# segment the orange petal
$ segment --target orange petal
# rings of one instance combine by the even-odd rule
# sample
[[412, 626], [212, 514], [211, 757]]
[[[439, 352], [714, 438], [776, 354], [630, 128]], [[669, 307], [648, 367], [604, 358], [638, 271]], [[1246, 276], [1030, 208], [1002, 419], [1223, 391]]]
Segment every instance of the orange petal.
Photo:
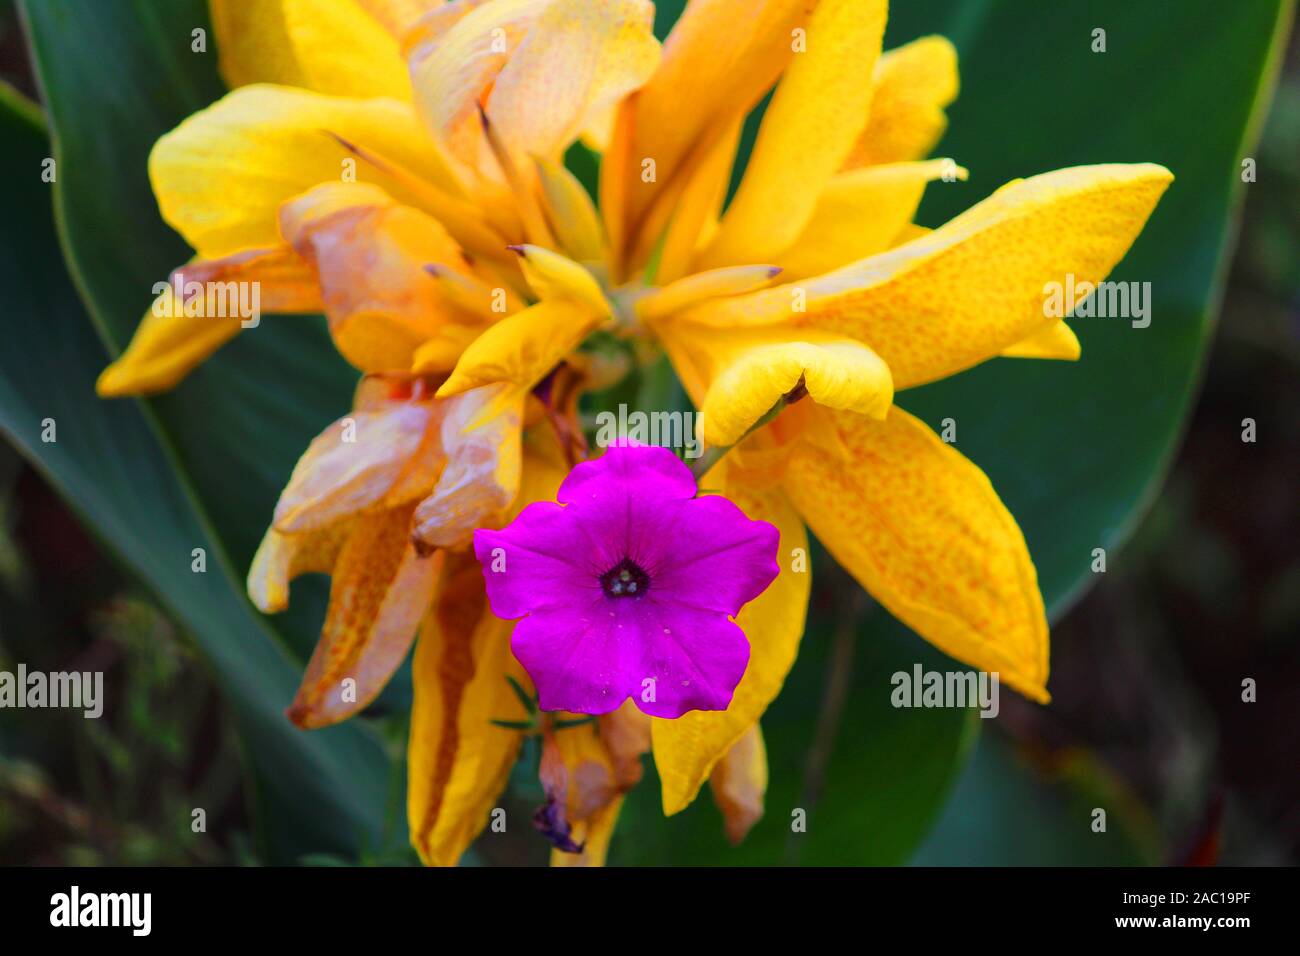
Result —
[[338, 420], [315, 438], [297, 464], [276, 507], [274, 526], [284, 534], [320, 529], [336, 521], [383, 503], [394, 505], [401, 503], [390, 494], [402, 487], [408, 500], [428, 489], [404, 487], [403, 478], [423, 456], [435, 464], [440, 455], [434, 438], [440, 413], [430, 403], [404, 402], [366, 411], [358, 411]]
[[440, 402], [444, 410], [439, 441], [448, 462], [432, 491], [416, 508], [414, 534], [423, 548], [465, 546], [475, 529], [495, 524], [519, 493], [521, 478], [521, 437], [523, 397], [504, 386], [486, 386]]
[[766, 751], [760, 727], [756, 722], [731, 748], [715, 767], [710, 777], [710, 786], [715, 802], [723, 814], [725, 834], [733, 845], [739, 844], [764, 814], [764, 798], [768, 781], [768, 768]]
[[411, 506], [375, 514], [358, 523], [340, 551], [332, 574], [329, 604], [322, 633], [287, 716], [304, 729], [332, 725], [363, 709], [376, 697], [406, 655], [432, 597], [442, 556], [420, 557], [410, 540]]
[[286, 535], [272, 527], [267, 530], [251, 564], [247, 579], [247, 592], [252, 603], [264, 613], [277, 613], [289, 606], [289, 583], [297, 576], [308, 573], [332, 573], [341, 548], [354, 528], [352, 520], [342, 520], [318, 530]]
[[412, 843], [427, 865], [454, 866], [471, 842], [484, 829], [509, 776], [521, 743], [521, 732], [493, 725], [492, 720], [520, 720], [527, 717], [506, 678], [508, 674], [528, 689], [532, 685], [509, 650], [510, 623], [495, 618], [487, 607], [481, 568], [471, 555], [448, 554], [439, 586], [439, 597], [421, 629], [413, 667], [414, 695], [408, 751], [408, 824]]
[[442, 292], [439, 282], [424, 269], [430, 263], [468, 276], [469, 266], [459, 247], [438, 222], [419, 210], [398, 204], [378, 187], [360, 183], [330, 183], [320, 185], [283, 205], [280, 216], [282, 232], [298, 253], [316, 268], [334, 342], [346, 359], [364, 372], [378, 372], [410, 369], [415, 351], [449, 325], [465, 326], [468, 338], [482, 326], [479, 318], [456, 307]]

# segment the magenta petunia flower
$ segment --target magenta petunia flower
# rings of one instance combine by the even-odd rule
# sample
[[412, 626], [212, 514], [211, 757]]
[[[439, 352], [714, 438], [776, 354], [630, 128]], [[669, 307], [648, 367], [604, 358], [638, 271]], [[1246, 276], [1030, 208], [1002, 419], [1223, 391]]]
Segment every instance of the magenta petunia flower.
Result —
[[778, 531], [770, 523], [748, 519], [734, 503], [720, 496], [697, 497], [692, 473], [671, 451], [657, 446], [610, 447], [601, 459], [576, 465], [558, 490], [558, 501], [528, 505], [506, 529], [475, 531], [473, 547], [484, 571], [489, 602], [498, 618], [521, 619], [514, 629], [511, 648], [536, 685], [541, 709], [593, 714], [612, 711], [630, 696], [645, 714], [673, 719], [690, 710], [725, 710], [749, 662], [749, 644], [732, 617], [767, 588], [777, 575]]

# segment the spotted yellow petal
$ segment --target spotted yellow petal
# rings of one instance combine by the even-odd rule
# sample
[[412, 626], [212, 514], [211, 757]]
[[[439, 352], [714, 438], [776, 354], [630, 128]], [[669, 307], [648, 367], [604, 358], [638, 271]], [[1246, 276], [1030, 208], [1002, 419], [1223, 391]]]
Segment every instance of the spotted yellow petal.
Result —
[[407, 69], [396, 39], [358, 0], [331, 0], [327, 4], [314, 0], [281, 0], [286, 32], [308, 87], [319, 92], [348, 97], [388, 97], [410, 100], [411, 92]]
[[944, 110], [957, 96], [959, 88], [957, 52], [949, 41], [940, 36], [927, 36], [884, 53], [875, 67], [869, 121], [844, 165], [845, 169], [920, 159], [930, 152], [942, 136], [948, 122]]
[[935, 160], [926, 162], [908, 162], [874, 166], [835, 174], [819, 197], [811, 220], [793, 244], [776, 259], [786, 281], [822, 274], [891, 248], [895, 239], [911, 222], [928, 183], [941, 179], [966, 180], [968, 171], [949, 160]]
[[715, 767], [709, 779], [711, 792], [723, 816], [726, 835], [733, 845], [740, 843], [764, 813], [764, 799], [768, 782], [768, 768], [766, 751], [760, 727], [756, 722], [731, 748]]
[[359, 712], [377, 696], [407, 653], [431, 599], [442, 555], [421, 556], [410, 541], [411, 505], [386, 510], [358, 522], [342, 546], [332, 572], [329, 604], [321, 635], [287, 716], [304, 729], [328, 726]]
[[743, 180], [723, 218], [718, 234], [702, 256], [701, 268], [772, 260], [798, 237], [810, 219], [823, 188], [843, 163], [867, 120], [872, 88], [871, 77], [880, 49], [887, 12], [886, 0], [819, 0], [806, 29], [806, 49], [794, 55], [763, 118]]
[[492, 720], [524, 720], [527, 716], [507, 680], [508, 675], [527, 689], [532, 684], [509, 650], [511, 623], [497, 619], [487, 606], [481, 569], [471, 554], [448, 554], [434, 603], [421, 628], [413, 664], [414, 693], [408, 749], [407, 823], [412, 844], [427, 865], [454, 866], [469, 845], [487, 825], [515, 761], [522, 739], [521, 732], [494, 725]]
[[897, 390], [914, 386], [961, 372], [1056, 324], [1046, 307], [1048, 283], [1100, 282], [1127, 251], [1173, 176], [1163, 167], [1151, 164], [1075, 167], [1010, 183], [943, 226], [891, 250], [817, 277], [734, 298], [708, 303], [682, 314], [692, 321], [725, 326], [788, 322], [798, 327], [813, 327], [865, 342], [888, 364]]
[[1067, 323], [1060, 321], [1044, 330], [1001, 351], [1002, 357], [1023, 358], [1077, 360], [1081, 354], [1081, 346], [1077, 337]]
[[158, 141], [149, 158], [150, 179], [163, 216], [204, 258], [216, 258], [246, 249], [274, 246], [280, 242], [277, 214], [281, 203], [323, 182], [339, 182], [353, 173], [358, 180], [377, 183], [402, 203], [419, 206], [419, 198], [397, 180], [355, 157], [336, 137], [368, 147], [410, 169], [423, 170], [434, 182], [451, 181], [444, 162], [409, 105], [394, 100], [333, 97], [289, 87], [255, 85], [239, 88], [206, 109], [192, 115]]
[[651, 720], [654, 759], [661, 781], [664, 813], [675, 814], [691, 803], [720, 760], [746, 735], [779, 692], [796, 654], [804, 626], [811, 579], [806, 532], [802, 521], [778, 488], [758, 489], [752, 476], [732, 473], [726, 460], [704, 479], [705, 486], [717, 487], [750, 517], [771, 522], [780, 530], [778, 577], [764, 593], [744, 607], [736, 619], [750, 643], [750, 662], [727, 710], [718, 712], [692, 711], [675, 720]]
[[841, 458], [802, 443], [794, 450], [784, 488], [797, 509], [829, 552], [891, 613], [944, 652], [973, 667], [999, 673], [1002, 681], [1037, 701], [1047, 701], [1048, 629], [1035, 571], [1022, 534], [982, 471], [918, 420], [895, 406], [883, 423], [847, 413], [817, 409], [819, 416], [829, 416], [846, 452]]

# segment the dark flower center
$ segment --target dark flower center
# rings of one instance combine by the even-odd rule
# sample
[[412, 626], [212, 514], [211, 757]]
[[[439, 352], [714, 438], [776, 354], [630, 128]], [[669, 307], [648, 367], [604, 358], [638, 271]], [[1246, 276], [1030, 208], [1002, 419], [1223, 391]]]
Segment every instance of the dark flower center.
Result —
[[637, 564], [627, 557], [600, 576], [600, 582], [605, 594], [611, 597], [637, 597], [647, 592], [650, 582], [649, 575]]

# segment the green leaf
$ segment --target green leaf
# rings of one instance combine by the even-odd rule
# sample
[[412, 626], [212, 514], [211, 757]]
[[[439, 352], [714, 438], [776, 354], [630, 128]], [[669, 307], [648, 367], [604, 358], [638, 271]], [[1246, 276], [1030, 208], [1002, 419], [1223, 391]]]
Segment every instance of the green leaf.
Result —
[[[275, 318], [225, 349], [168, 396], [140, 403], [94, 397], [94, 377], [125, 343], [152, 300], [152, 286], [191, 256], [184, 244], [159, 218], [147, 179], [146, 158], [156, 138], [222, 94], [211, 41], [206, 53], [191, 52], [191, 30], [210, 29], [202, 0], [162, 4], [109, 0], [93, 4], [48, 0], [22, 7], [52, 132], [58, 175], [54, 187], [43, 186], [29, 154], [6, 181], [15, 184], [34, 235], [50, 233], [47, 189], [53, 188], [58, 228], [71, 273], [100, 335], [70, 299], [52, 235], [40, 270], [19, 271], [4, 287], [35, 292], [63, 297], [57, 309], [10, 294], [5, 306], [19, 336], [6, 342], [6, 422], [101, 533], [195, 633], [236, 710], [265, 809], [277, 817], [268, 829], [280, 859], [304, 850], [356, 851], [380, 833], [389, 765], [374, 735], [359, 723], [323, 732], [298, 732], [283, 716], [321, 621], [325, 589], [295, 589], [295, 612], [283, 618], [262, 618], [243, 597], [243, 578], [283, 483], [312, 436], [348, 407], [353, 376], [331, 348], [319, 318]], [[31, 418], [58, 397], [61, 444], [56, 448], [32, 441]], [[194, 546], [207, 549], [208, 574], [191, 574], [189, 553]], [[34, 238], [12, 228], [6, 234], [30, 258]]]

